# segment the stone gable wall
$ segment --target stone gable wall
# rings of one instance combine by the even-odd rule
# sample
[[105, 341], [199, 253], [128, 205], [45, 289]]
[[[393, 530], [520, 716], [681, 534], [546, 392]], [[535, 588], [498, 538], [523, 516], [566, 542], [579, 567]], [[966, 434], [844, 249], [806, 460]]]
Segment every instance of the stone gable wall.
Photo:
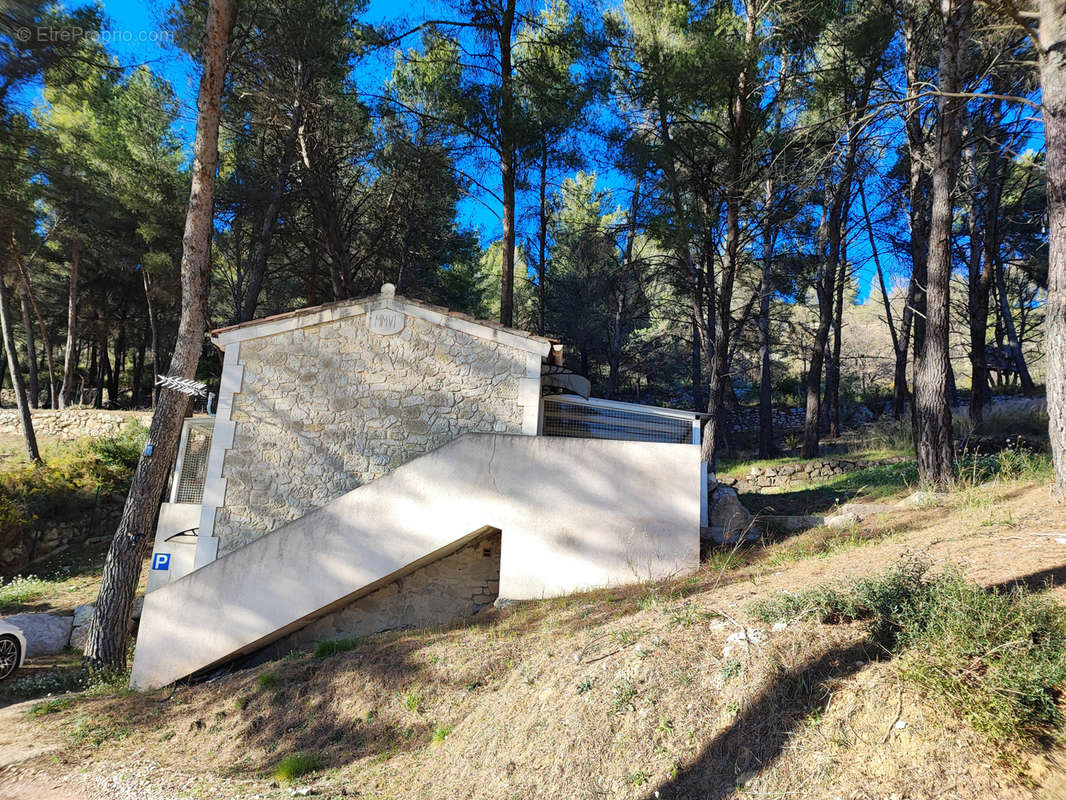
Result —
[[215, 515], [214, 535], [219, 538], [219, 557], [467, 432], [521, 433], [525, 408], [520, 401], [520, 381], [527, 376], [528, 352], [407, 315], [403, 329], [394, 335], [372, 334], [363, 315], [348, 318], [240, 342], [238, 363], [243, 365], [243, 381], [233, 400], [234, 441], [224, 458], [225, 500]]

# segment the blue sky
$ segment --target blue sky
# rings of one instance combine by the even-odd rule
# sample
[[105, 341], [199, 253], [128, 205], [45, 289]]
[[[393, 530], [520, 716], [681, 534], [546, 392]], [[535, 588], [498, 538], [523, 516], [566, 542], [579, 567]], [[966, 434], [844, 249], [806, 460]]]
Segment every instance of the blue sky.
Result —
[[[181, 112], [176, 131], [188, 150], [195, 131], [195, 102], [200, 68], [178, 48], [169, 43], [163, 22], [171, 0], [99, 0], [109, 21], [102, 35], [107, 47], [123, 66], [132, 67], [145, 64], [170, 82], [181, 103]], [[442, 5], [425, 0], [414, 0], [401, 6], [387, 0], [371, 0], [363, 19], [371, 23], [391, 21], [398, 27], [402, 24], [401, 15], [409, 22], [442, 15]], [[463, 202], [460, 208], [462, 223], [477, 229], [485, 245], [500, 236], [500, 219], [494, 208], [499, 204], [488, 198], [485, 203], [472, 199]], [[864, 299], [873, 287], [874, 269], [864, 231], [855, 231], [852, 248], [849, 253], [853, 261], [858, 261], [859, 298]], [[386, 77], [392, 65], [391, 54], [382, 52], [372, 62], [361, 66], [359, 80], [373, 85]], [[606, 165], [601, 165], [599, 171], [604, 188], [621, 188], [621, 178]], [[898, 269], [893, 256], [886, 251], [881, 256], [883, 265], [890, 274]], [[29, 104], [40, 100], [39, 87], [27, 87], [25, 102]], [[483, 178], [492, 189], [499, 185], [499, 178], [490, 170]], [[415, 36], [405, 46], [418, 44]], [[520, 206], [520, 233], [523, 210]], [[877, 200], [869, 196], [871, 207]]]

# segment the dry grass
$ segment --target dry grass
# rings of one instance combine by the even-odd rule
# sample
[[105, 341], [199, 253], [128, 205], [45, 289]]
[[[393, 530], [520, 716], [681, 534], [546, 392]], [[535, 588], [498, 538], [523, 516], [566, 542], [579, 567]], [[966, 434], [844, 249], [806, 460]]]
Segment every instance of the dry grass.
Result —
[[[812, 531], [744, 552], [725, 569], [724, 559], [689, 576], [653, 584], [598, 591], [485, 612], [461, 625], [372, 636], [326, 658], [290, 657], [207, 684], [129, 697], [91, 697], [30, 718], [27, 707], [0, 712], [0, 727], [13, 739], [55, 744], [48, 761], [34, 762], [56, 772], [150, 763], [159, 783], [209, 795], [221, 784], [226, 797], [288, 797], [288, 788], [269, 785], [279, 763], [292, 754], [314, 754], [321, 768], [309, 778], [320, 796], [341, 796], [341, 789], [371, 798], [523, 798], [782, 797], [1019, 798], [1033, 796], [983, 736], [902, 681], [896, 663], [868, 645], [864, 626], [796, 622], [779, 631], [760, 624], [749, 647], [727, 646], [728, 637], [754, 624], [744, 615], [750, 601], [775, 591], [807, 587], [830, 578], [877, 573], [909, 551], [923, 551], [933, 562], [970, 564], [969, 576], [987, 585], [1022, 579], [1035, 587], [1066, 576], [1066, 546], [1049, 533], [1066, 537], [1063, 508], [1049, 504], [1045, 487], [1000, 483], [995, 504], [978, 507], [960, 495], [935, 508], [912, 509], [868, 520], [852, 531]], [[1020, 757], [1041, 797], [1055, 797], [1062, 778], [1051, 753]]]

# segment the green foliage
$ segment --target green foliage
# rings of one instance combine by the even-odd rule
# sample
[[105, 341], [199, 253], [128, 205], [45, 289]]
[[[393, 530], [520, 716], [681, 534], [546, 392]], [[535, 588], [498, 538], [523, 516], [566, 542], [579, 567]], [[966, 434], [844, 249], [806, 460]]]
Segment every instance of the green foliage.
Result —
[[612, 694], [611, 713], [616, 714], [624, 713], [626, 711], [635, 709], [635, 699], [638, 693], [636, 688], [632, 681], [628, 680], [621, 680], [613, 685], [611, 690]]
[[117, 722], [105, 719], [97, 720], [87, 717], [79, 717], [67, 731], [67, 736], [74, 745], [98, 747], [106, 741], [126, 739], [130, 734], [130, 730], [125, 726]]
[[26, 576], [15, 576], [7, 583], [0, 586], [0, 611], [23, 605], [40, 597], [46, 593], [51, 582], [33, 575]]
[[1030, 743], [1052, 729], [1066, 729], [1066, 719], [1058, 705], [1059, 691], [1066, 681], [1066, 609], [1020, 586], [1007, 590], [981, 588], [954, 570], [931, 578], [926, 562], [911, 557], [881, 576], [860, 579], [843, 586], [826, 585], [795, 594], [782, 594], [752, 605], [751, 614], [766, 622], [811, 614], [822, 622], [865, 620], [870, 625], [872, 640], [890, 652], [899, 654], [903, 674], [929, 691], [997, 743]]
[[434, 729], [431, 739], [432, 744], [437, 745], [442, 744], [451, 732], [454, 726], [442, 724], [438, 724]]
[[278, 780], [290, 782], [319, 769], [324, 762], [321, 756], [315, 753], [303, 752], [288, 756], [278, 763], [273, 772], [273, 777]]
[[358, 638], [344, 638], [342, 639], [322, 641], [316, 643], [313, 652], [313, 656], [320, 659], [341, 653], [349, 651], [359, 646], [362, 641]]
[[410, 711], [417, 713], [421, 713], [424, 703], [424, 697], [420, 688], [416, 686], [412, 686], [407, 689], [401, 698], [403, 707]]
[[278, 684], [278, 679], [276, 673], [272, 672], [265, 672], [256, 677], [256, 685], [262, 692], [276, 688]]
[[[40, 519], [54, 522], [68, 520], [81, 521], [104, 501], [116, 502], [126, 493], [143, 444], [145, 429], [136, 424], [117, 436], [102, 439], [81, 441], [57, 450], [43, 463], [17, 465], [0, 473], [0, 553], [13, 547], [20, 539], [33, 536]], [[45, 587], [35, 583], [35, 579], [26, 579], [11, 589], [0, 589], [0, 608], [14, 603], [11, 599], [17, 594], [32, 593]]]
[[964, 453], [958, 460], [958, 480], [963, 485], [976, 486], [992, 480], [1038, 482], [1050, 479], [1052, 472], [1052, 462], [1050, 454], [1034, 451], [1021, 442], [1012, 442], [1004, 449], [997, 452], [984, 454], [972, 453]]
[[60, 712], [70, 707], [74, 703], [74, 698], [49, 698], [33, 704], [27, 713], [31, 717], [40, 717]]
[[117, 435], [91, 441], [89, 449], [98, 458], [101, 465], [116, 474], [132, 474], [138, 464], [146, 439], [148, 430], [138, 422], [133, 422]]

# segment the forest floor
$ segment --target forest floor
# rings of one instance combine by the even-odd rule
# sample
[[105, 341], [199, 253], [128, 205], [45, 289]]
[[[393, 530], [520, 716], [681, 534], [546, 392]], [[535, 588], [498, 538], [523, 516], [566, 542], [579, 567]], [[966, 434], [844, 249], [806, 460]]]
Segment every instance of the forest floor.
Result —
[[[696, 573], [664, 581], [519, 604], [443, 628], [394, 632], [346, 643], [350, 649], [321, 657], [305, 652], [206, 683], [141, 694], [105, 687], [17, 702], [17, 683], [77, 669], [76, 657], [45, 664], [14, 683], [0, 712], [0, 798], [277, 798], [303, 795], [379, 798], [734, 798], [1066, 798], [1066, 753], [1059, 731], [1046, 731], [1037, 744], [996, 742], [970, 725], [963, 714], [907, 677], [907, 657], [873, 645], [863, 623], [822, 624], [808, 617], [772, 626], [754, 621], [752, 601], [891, 569], [910, 554], [920, 554], [938, 571], [957, 567], [986, 588], [1024, 585], [1054, 604], [1066, 604], [1066, 506], [1054, 503], [1040, 482], [997, 480], [868, 518], [844, 529], [818, 528], [712, 556]], [[876, 494], [878, 502], [900, 500], [912, 490], [904, 484]], [[39, 596], [34, 602], [55, 607], [68, 600]]]

